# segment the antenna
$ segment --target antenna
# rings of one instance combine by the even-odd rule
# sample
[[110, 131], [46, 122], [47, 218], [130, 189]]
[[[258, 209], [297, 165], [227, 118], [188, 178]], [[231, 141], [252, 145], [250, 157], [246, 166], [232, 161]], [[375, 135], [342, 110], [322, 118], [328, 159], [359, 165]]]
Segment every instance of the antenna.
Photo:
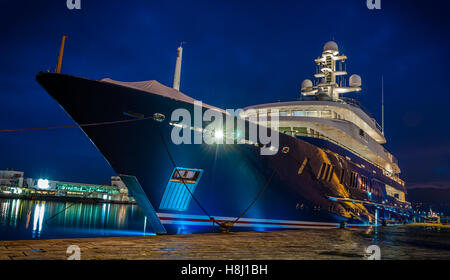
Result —
[[384, 83], [383, 76], [381, 77], [382, 87], [382, 133], [384, 136]]

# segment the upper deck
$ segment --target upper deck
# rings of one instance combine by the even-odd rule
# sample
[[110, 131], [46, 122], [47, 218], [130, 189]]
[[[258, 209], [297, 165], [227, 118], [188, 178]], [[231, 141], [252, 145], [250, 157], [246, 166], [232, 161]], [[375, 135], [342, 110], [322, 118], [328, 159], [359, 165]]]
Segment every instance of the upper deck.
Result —
[[378, 123], [372, 118], [359, 106], [355, 103], [352, 104], [345, 101], [330, 101], [308, 100], [300, 100], [298, 101], [279, 102], [255, 105], [244, 108], [245, 113], [243, 114], [247, 117], [254, 115], [261, 110], [278, 110], [280, 114], [280, 117], [286, 116], [311, 117], [316, 117], [330, 119], [344, 120], [354, 124], [376, 141], [381, 144], [387, 143]]
[[272, 110], [279, 110], [279, 131], [290, 134], [315, 137], [323, 137], [336, 143], [387, 171], [393, 173], [399, 173], [400, 169], [396, 158], [384, 148], [381, 144], [387, 142], [379, 129], [375, 121], [360, 109], [349, 104], [330, 101], [293, 101], [289, 102], [280, 102], [257, 105], [244, 108], [244, 111], [241, 116], [245, 118], [256, 120], [256, 116], [271, 115]]

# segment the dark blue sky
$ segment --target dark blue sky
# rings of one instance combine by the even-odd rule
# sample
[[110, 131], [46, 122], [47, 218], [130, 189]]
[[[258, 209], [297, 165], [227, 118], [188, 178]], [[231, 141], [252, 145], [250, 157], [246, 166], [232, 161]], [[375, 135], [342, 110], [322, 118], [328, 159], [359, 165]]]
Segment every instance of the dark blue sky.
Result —
[[[178, 40], [189, 41], [184, 49], [181, 82], [181, 91], [210, 104], [225, 108], [238, 108], [260, 103], [297, 98], [302, 79], [311, 78], [315, 68], [313, 60], [321, 54], [323, 44], [333, 38], [348, 57], [347, 69], [350, 74], [361, 74], [363, 81], [363, 92], [351, 96], [359, 99], [381, 123], [381, 75], [385, 82], [385, 130], [388, 141], [386, 146], [399, 160], [403, 178], [408, 182], [450, 181], [450, 140], [449, 119], [450, 93], [448, 87], [450, 73], [449, 60], [450, 40], [448, 34], [450, 19], [443, 11], [447, 10], [446, 1], [430, 1], [382, 0], [382, 10], [368, 10], [364, 0], [264, 1], [148, 1], [81, 1], [83, 10], [67, 10], [65, 0], [47, 1], [4, 1], [0, 13], [1, 36], [0, 53], [0, 129], [72, 124], [71, 120], [58, 105], [37, 83], [34, 77], [40, 70], [55, 69], [62, 34], [68, 35], [62, 72], [97, 79], [106, 77], [126, 81], [133, 81], [154, 79], [171, 86]], [[98, 183], [106, 183], [114, 172], [78, 127], [45, 131], [8, 133], [0, 134], [0, 169], [11, 168], [25, 171], [28, 177], [48, 177], [54, 179]]]

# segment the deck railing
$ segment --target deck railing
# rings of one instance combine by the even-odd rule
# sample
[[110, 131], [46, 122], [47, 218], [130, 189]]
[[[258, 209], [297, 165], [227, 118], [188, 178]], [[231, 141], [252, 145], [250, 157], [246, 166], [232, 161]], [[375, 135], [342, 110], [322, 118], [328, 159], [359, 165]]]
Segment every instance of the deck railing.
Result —
[[[381, 126], [366, 108], [358, 101], [354, 99], [345, 97], [339, 97], [341, 98], [337, 101], [335, 102], [339, 103], [343, 103], [360, 109], [371, 118], [376, 128], [379, 132], [383, 132], [383, 130]], [[299, 101], [324, 101], [322, 98], [322, 100], [318, 98], [318, 97], [314, 95], [315, 96], [302, 96], [298, 98], [284, 101], [278, 100], [275, 102], [280, 102]], [[333, 101], [331, 100], [325, 100], [328, 101]]]

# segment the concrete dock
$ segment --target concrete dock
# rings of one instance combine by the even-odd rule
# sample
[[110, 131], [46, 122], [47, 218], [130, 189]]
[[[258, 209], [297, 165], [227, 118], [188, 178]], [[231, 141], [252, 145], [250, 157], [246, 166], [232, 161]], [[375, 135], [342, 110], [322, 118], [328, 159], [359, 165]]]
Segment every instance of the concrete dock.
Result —
[[68, 258], [67, 248], [72, 245], [80, 247], [80, 259], [85, 260], [102, 260], [125, 259], [129, 260], [150, 259], [193, 259], [200, 260], [221, 259], [246, 260], [281, 259], [367, 259], [366, 248], [374, 244], [380, 247], [382, 259], [450, 259], [450, 245], [447, 233], [437, 232], [428, 232], [416, 234], [416, 228], [406, 227], [382, 227], [377, 228], [364, 228], [319, 230], [311, 229], [268, 232], [242, 232], [223, 234], [164, 235], [160, 236], [124, 237], [64, 239], [12, 241], [0, 241], [0, 260], [64, 260]]

